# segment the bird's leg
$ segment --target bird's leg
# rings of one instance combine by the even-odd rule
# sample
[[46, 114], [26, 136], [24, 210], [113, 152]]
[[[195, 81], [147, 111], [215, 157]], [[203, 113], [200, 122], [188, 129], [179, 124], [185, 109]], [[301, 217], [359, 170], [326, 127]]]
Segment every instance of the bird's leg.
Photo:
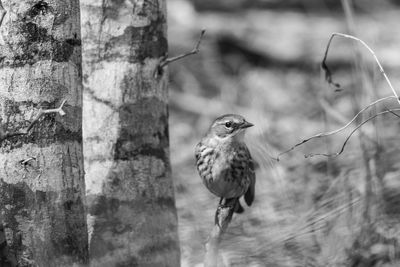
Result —
[[220, 226], [221, 230], [225, 230], [230, 221], [231, 221], [233, 213], [235, 209], [237, 199], [233, 198], [229, 199], [221, 198], [215, 215], [215, 225]]
[[224, 202], [224, 198], [221, 197], [216, 211], [215, 216], [215, 225], [218, 225], [220, 227], [219, 223], [218, 222], [218, 216], [220, 208], [222, 205], [223, 200]]
[[225, 208], [235, 208], [236, 206], [237, 198], [232, 198], [228, 199], [224, 198], [221, 198], [220, 205], [218, 206]]
[[224, 207], [226, 200], [225, 198], [221, 197], [216, 211], [215, 216], [215, 225], [216, 225], [220, 226], [218, 222], [218, 215], [221, 208]]

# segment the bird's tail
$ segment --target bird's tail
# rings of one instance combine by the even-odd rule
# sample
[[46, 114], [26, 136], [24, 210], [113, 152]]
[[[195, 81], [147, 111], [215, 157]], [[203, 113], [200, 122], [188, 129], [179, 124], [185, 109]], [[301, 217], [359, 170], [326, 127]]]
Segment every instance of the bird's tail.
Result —
[[244, 212], [244, 209], [241, 204], [239, 200], [239, 199], [238, 197], [235, 205], [235, 207], [234, 212], [240, 214]]

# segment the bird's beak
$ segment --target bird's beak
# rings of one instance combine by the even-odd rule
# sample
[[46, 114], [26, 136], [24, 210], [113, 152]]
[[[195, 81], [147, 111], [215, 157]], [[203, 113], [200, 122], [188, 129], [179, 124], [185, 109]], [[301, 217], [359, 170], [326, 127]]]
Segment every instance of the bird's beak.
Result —
[[245, 121], [240, 127], [241, 128], [245, 129], [243, 128], [248, 128], [253, 126], [255, 125], [249, 122]]

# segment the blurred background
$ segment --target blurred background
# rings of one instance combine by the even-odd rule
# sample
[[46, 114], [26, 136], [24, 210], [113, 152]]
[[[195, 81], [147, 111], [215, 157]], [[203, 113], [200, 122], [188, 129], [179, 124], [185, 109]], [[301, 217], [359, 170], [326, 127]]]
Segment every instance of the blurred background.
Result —
[[374, 50], [396, 89], [400, 86], [400, 1], [391, 0], [341, 0], [168, 0], [168, 31], [171, 57], [190, 51], [198, 40], [201, 29], [208, 30], [201, 44], [201, 52], [170, 65], [170, 126], [171, 156], [179, 219], [179, 230], [183, 266], [201, 266], [207, 237], [212, 228], [218, 199], [205, 189], [197, 173], [194, 162], [194, 148], [215, 117], [227, 113], [238, 113], [256, 125], [248, 131], [247, 142], [253, 156], [259, 164], [257, 171], [256, 202], [241, 215], [235, 215], [222, 242], [220, 266], [400, 266], [400, 174], [399, 118], [390, 113], [378, 117], [363, 125], [348, 142], [343, 153], [337, 157], [316, 156], [305, 159], [305, 153], [337, 153], [353, 129], [365, 119], [389, 108], [399, 108], [395, 100], [384, 101], [368, 110], [347, 129], [332, 136], [312, 140], [275, 160], [278, 154], [306, 138], [318, 133], [336, 129], [346, 124], [362, 108], [375, 100], [392, 94], [370, 53], [358, 43], [348, 39], [338, 38], [333, 40], [327, 61], [335, 82], [340, 83], [340, 88], [329, 85], [319, 67], [332, 32], [351, 33], [362, 39]]

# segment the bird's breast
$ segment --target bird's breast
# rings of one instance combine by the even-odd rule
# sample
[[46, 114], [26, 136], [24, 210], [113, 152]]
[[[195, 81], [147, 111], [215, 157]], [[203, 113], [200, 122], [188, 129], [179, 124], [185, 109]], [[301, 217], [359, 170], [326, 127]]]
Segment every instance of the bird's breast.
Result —
[[213, 147], [209, 147], [204, 145], [199, 146], [199, 150], [196, 154], [197, 163], [197, 167], [200, 175], [203, 180], [208, 180], [212, 179], [212, 171], [215, 157], [214, 152], [215, 152]]
[[209, 147], [205, 146], [200, 148], [198, 154], [196, 155], [197, 159], [197, 165], [199, 173], [205, 185], [210, 191], [218, 196], [228, 198], [242, 196], [247, 189], [249, 184], [245, 170], [248, 168], [247, 163], [241, 156], [240, 150], [236, 150], [234, 146], [226, 147], [225, 146]]

